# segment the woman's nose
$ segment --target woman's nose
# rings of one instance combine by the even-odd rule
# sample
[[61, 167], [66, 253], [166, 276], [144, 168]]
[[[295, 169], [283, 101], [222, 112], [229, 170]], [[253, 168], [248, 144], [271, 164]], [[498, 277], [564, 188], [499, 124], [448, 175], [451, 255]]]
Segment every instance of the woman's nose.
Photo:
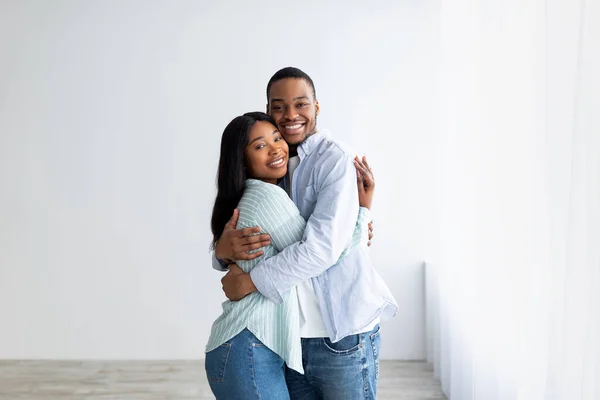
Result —
[[281, 146], [278, 144], [272, 144], [270, 147], [270, 154], [273, 155], [274, 155], [280, 152], [281, 150]]

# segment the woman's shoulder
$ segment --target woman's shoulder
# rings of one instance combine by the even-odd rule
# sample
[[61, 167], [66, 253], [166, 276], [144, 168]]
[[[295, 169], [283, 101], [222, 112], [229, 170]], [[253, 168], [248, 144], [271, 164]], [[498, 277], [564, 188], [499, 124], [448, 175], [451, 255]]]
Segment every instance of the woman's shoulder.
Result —
[[263, 199], [268, 197], [269, 198], [290, 201], [289, 197], [286, 192], [282, 188], [277, 185], [269, 183], [264, 182], [260, 180], [252, 179], [248, 179], [246, 182], [246, 188], [244, 192], [244, 196], [258, 197]]
[[254, 214], [258, 216], [271, 215], [276, 215], [281, 216], [298, 213], [297, 208], [284, 190], [280, 187], [276, 185], [253, 179], [246, 180], [246, 189], [240, 203], [240, 213], [242, 212], [241, 207], [245, 208], [250, 214]]

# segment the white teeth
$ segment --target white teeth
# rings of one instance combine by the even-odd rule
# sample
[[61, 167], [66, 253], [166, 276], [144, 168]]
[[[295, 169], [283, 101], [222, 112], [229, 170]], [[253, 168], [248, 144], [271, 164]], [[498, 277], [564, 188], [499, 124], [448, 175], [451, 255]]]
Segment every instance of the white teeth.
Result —
[[283, 158], [281, 158], [277, 160], [268, 164], [271, 166], [277, 166], [281, 165], [284, 161]]
[[295, 125], [288, 126], [284, 127], [287, 129], [291, 129], [291, 130], [300, 128], [301, 126], [301, 124], [297, 124]]

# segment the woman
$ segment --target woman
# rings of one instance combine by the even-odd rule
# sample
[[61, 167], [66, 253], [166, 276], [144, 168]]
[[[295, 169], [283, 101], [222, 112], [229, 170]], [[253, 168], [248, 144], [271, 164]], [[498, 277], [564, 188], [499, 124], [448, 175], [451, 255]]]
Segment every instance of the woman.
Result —
[[[276, 184], [287, 174], [288, 146], [278, 131], [273, 120], [265, 113], [253, 112], [237, 117], [225, 128], [222, 138], [218, 177], [218, 191], [212, 217], [213, 246], [217, 242], [235, 208], [239, 210], [238, 228], [260, 226], [271, 238], [271, 244], [263, 249], [265, 254], [253, 260], [236, 262], [247, 273], [265, 257], [273, 256], [284, 248], [302, 239], [306, 222], [285, 191]], [[282, 304], [275, 304], [256, 291], [237, 302], [223, 302], [223, 314], [214, 322], [206, 351], [206, 371], [210, 386], [217, 399], [248, 399], [252, 398], [289, 399], [285, 378], [285, 365], [303, 374], [297, 296], [295, 287], [286, 293]], [[359, 245], [366, 229], [368, 212], [361, 207], [353, 237], [341, 257], [348, 251]], [[372, 191], [359, 190], [360, 205], [371, 205]], [[368, 167], [359, 162], [356, 167], [369, 179], [372, 175]], [[359, 188], [363, 189], [361, 172], [358, 172]]]

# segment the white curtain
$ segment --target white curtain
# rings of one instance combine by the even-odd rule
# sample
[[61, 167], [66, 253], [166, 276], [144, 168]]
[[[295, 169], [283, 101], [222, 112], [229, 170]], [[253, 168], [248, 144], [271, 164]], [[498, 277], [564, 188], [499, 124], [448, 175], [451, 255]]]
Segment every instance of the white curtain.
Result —
[[596, 0], [441, 0], [440, 31], [442, 100], [440, 124], [442, 135], [440, 252], [427, 268], [429, 356], [446, 394], [453, 400], [500, 400], [521, 399], [600, 400], [600, 2]]

